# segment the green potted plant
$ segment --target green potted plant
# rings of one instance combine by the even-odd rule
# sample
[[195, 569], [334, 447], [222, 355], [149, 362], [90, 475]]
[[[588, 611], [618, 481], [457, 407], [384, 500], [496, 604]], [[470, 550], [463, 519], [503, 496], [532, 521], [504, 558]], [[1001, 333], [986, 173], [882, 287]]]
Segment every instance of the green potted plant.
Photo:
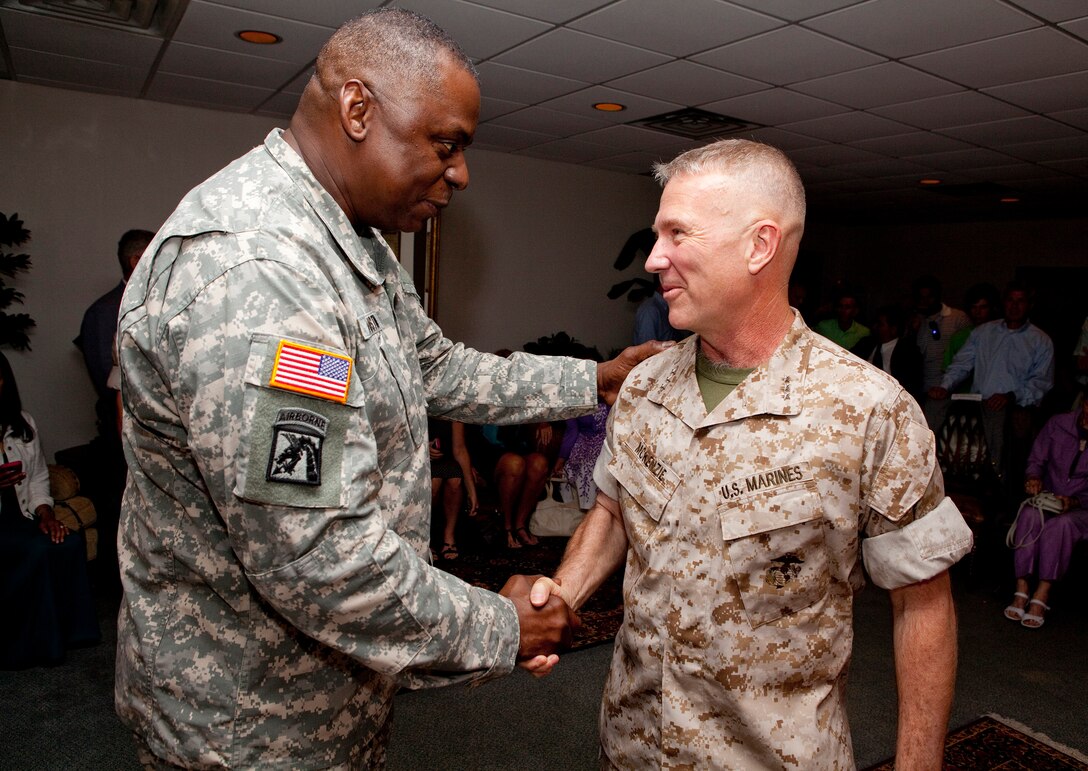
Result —
[[14, 303], [23, 303], [24, 295], [13, 286], [16, 274], [29, 269], [31, 265], [30, 255], [15, 252], [30, 240], [31, 233], [24, 226], [17, 213], [8, 216], [0, 211], [0, 346], [6, 345], [17, 350], [27, 350], [31, 348], [28, 332], [36, 323], [27, 313], [8, 313], [6, 309]]

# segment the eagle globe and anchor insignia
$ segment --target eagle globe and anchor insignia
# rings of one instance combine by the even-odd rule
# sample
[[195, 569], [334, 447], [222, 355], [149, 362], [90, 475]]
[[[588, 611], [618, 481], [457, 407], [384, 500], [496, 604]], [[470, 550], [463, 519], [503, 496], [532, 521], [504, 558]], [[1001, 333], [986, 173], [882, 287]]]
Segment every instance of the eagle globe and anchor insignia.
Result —
[[787, 553], [771, 561], [766, 576], [767, 584], [776, 589], [782, 589], [799, 575], [804, 561], [794, 553]]
[[328, 418], [307, 409], [280, 409], [273, 425], [273, 437], [266, 477], [269, 482], [275, 482], [314, 486], [321, 485], [321, 464], [322, 448], [328, 426]]

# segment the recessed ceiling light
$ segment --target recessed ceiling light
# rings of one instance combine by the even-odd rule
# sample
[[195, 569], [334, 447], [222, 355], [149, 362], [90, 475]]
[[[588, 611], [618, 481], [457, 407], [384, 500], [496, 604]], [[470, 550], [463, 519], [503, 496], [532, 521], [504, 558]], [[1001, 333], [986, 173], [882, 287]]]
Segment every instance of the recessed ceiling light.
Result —
[[594, 109], [607, 112], [618, 112], [626, 109], [626, 106], [622, 104], [611, 102], [601, 102], [593, 104]]
[[999, 202], [1006, 203], [1015, 203], [1021, 200], [1017, 197], [1013, 197], [1002, 197]]
[[275, 34], [269, 32], [256, 30], [244, 30], [236, 33], [237, 37], [246, 42], [255, 44], [266, 45], [276, 44], [281, 42], [282, 38]]
[[919, 180], [919, 184], [924, 185], [937, 185], [941, 184], [941, 180], [936, 178], [924, 178]]

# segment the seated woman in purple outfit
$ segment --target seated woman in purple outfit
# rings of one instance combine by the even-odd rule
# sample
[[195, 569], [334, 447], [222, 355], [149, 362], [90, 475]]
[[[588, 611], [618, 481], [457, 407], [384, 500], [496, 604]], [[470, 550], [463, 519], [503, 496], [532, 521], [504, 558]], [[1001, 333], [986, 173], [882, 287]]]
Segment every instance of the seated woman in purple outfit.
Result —
[[[1079, 541], [1088, 540], [1088, 431], [1088, 400], [1079, 409], [1053, 417], [1044, 426], [1034, 444], [1027, 464], [1025, 490], [1032, 497], [1043, 490], [1055, 494], [1063, 507], [1062, 513], [1049, 515], [1040, 528], [1040, 518], [1037, 508], [1025, 506], [1018, 517], [1014, 537], [1014, 564], [1017, 581], [1013, 602], [1003, 611], [1006, 617], [1032, 629], [1043, 626], [1051, 585], [1067, 573], [1074, 547]], [[1038, 581], [1034, 593], [1029, 596], [1029, 578], [1037, 575]]]
[[593, 471], [604, 442], [609, 408], [604, 402], [598, 404], [596, 412], [567, 420], [563, 441], [559, 454], [560, 460], [558, 469], [576, 492], [579, 508], [587, 512], [596, 500], [597, 488], [593, 478]]

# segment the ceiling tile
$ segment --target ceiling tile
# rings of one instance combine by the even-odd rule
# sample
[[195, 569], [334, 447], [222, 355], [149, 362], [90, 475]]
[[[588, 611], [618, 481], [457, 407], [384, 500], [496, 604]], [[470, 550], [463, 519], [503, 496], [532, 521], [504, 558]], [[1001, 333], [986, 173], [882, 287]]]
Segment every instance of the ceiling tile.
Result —
[[548, 134], [554, 137], [566, 137], [612, 125], [609, 121], [567, 112], [561, 112], [537, 106], [527, 108], [501, 116], [490, 121], [494, 125], [503, 126]]
[[457, 0], [401, 0], [396, 5], [421, 13], [434, 21], [446, 31], [457, 41], [467, 54], [475, 59], [483, 59], [491, 57], [552, 29], [552, 24]]
[[507, 66], [492, 61], [480, 64], [477, 68], [480, 76], [482, 94], [488, 97], [533, 104], [585, 88], [589, 84], [584, 82], [533, 71]]
[[777, 125], [848, 112], [849, 108], [804, 95], [787, 89], [777, 88], [702, 105], [704, 109], [723, 114], [747, 121], [765, 125]]
[[600, 83], [666, 62], [670, 57], [568, 29], [557, 29], [496, 57], [498, 63], [534, 70], [592, 83]]
[[970, 145], [949, 137], [929, 132], [913, 132], [910, 133], [877, 138], [865, 139], [850, 143], [852, 146], [898, 158], [926, 153], [942, 152], [960, 149], [968, 149]]
[[734, 4], [755, 9], [767, 14], [791, 21], [797, 21], [855, 4], [861, 0], [731, 0]]
[[1056, 22], [1082, 17], [1086, 15], [1084, 0], [1012, 0], [1011, 4], [1017, 6], [1049, 21]]
[[527, 106], [527, 104], [486, 97], [482, 97], [481, 102], [479, 118], [479, 122], [482, 123], [502, 115], [519, 110]]
[[1040, 116], [1023, 117], [972, 125], [942, 129], [941, 133], [966, 141], [987, 146], [1001, 148], [1005, 145], [1021, 142], [1059, 138], [1078, 135], [1085, 141], [1083, 134], [1074, 128]]
[[669, 94], [670, 100], [689, 106], [698, 106], [711, 101], [724, 99], [767, 89], [767, 84], [734, 75], [688, 61], [678, 60], [611, 81], [607, 85], [633, 93], [650, 96]]
[[[603, 86], [595, 86], [542, 103], [541, 106], [556, 110], [603, 119], [611, 123], [624, 123], [680, 109], [683, 105], [658, 100], [621, 91]], [[595, 110], [592, 105], [600, 102], [616, 102], [625, 105], [626, 109], [620, 112], [607, 113]]]
[[[310, 63], [331, 34], [328, 28], [240, 9], [226, 7], [199, 0], [192, 0], [171, 40], [238, 53], [291, 62], [301, 66]], [[237, 31], [252, 29], [270, 32], [281, 37], [281, 42], [273, 45], [256, 45], [245, 42], [236, 37]]]
[[42, 15], [0, 8], [0, 23], [8, 46], [64, 56], [145, 69], [151, 66], [163, 45], [162, 39], [151, 35], [127, 32], [64, 20]]
[[963, 91], [957, 93], [871, 109], [876, 114], [908, 124], [928, 129], [938, 129], [1026, 115], [1025, 111], [974, 91]]
[[818, 146], [791, 151], [790, 156], [795, 162], [823, 166], [837, 166], [848, 163], [855, 163], [869, 161], [888, 160], [875, 153], [844, 145], [834, 144], [826, 144]]
[[1032, 163], [1019, 163], [1006, 166], [989, 167], [985, 169], [981, 169], [976, 172], [967, 172], [966, 176], [977, 180], [1007, 183], [1017, 181], [1053, 178], [1061, 173], [1050, 168]]
[[1001, 149], [1012, 156], [1033, 162], [1058, 161], [1088, 157], [1088, 137], [1084, 133], [1077, 136], [1010, 144]]
[[786, 124], [779, 127], [794, 132], [813, 136], [835, 142], [850, 142], [870, 138], [908, 133], [911, 128], [903, 124], [864, 112], [852, 112], [838, 115]]
[[10, 51], [16, 72], [34, 72], [36, 77], [54, 84], [65, 84], [89, 87], [115, 94], [136, 97], [140, 95], [147, 76], [146, 69], [129, 67], [103, 62], [57, 55], [34, 50], [11, 47]]
[[694, 60], [732, 73], [778, 85], [784, 85], [883, 62], [884, 58], [832, 39], [815, 32], [791, 25], [753, 38], [723, 46], [693, 57]]
[[1065, 23], [1058, 25], [1063, 29], [1076, 35], [1083, 40], [1088, 40], [1088, 16], [1078, 20]]
[[974, 88], [981, 88], [1047, 77], [1088, 68], [1088, 47], [1055, 29], [1042, 28], [908, 58], [904, 61], [913, 66]]
[[296, 95], [301, 95], [315, 71], [314, 66], [309, 66], [294, 78], [293, 80], [283, 87], [283, 91]]
[[473, 0], [478, 4], [495, 8], [518, 14], [559, 24], [587, 13], [610, 3], [615, 0], [547, 0], [543, 2], [539, 0]]
[[293, 114], [299, 102], [299, 95], [283, 92], [278, 92], [261, 104], [256, 110], [256, 114], [264, 115], [281, 118], [290, 118]]
[[1043, 113], [1076, 108], [1085, 105], [1085, 94], [1088, 94], [1088, 66], [1084, 71], [1052, 77], [983, 89], [984, 93], [1015, 104], [1030, 110]]
[[490, 123], [478, 126], [472, 146], [482, 149], [502, 148], [508, 150], [515, 150], [554, 140], [553, 136], [543, 133], [495, 125]]
[[1075, 160], [1051, 162], [1044, 162], [1044, 165], [1064, 173], [1078, 175], [1082, 177], [1088, 177], [1088, 156]]
[[296, 0], [213, 0], [216, 4], [321, 25], [330, 28], [329, 32], [338, 27], [344, 22], [368, 10], [378, 7], [384, 0], [323, 0], [307, 2]]
[[847, 172], [869, 177], [886, 177], [898, 175], [910, 175], [917, 178], [924, 174], [926, 168], [910, 161], [898, 158], [881, 158], [876, 160], [839, 163], [837, 167]]
[[1051, 113], [1050, 117], [1061, 122], [1078, 127], [1088, 131], [1088, 107]]
[[167, 73], [158, 73], [147, 90], [150, 99], [237, 111], [250, 111], [267, 100], [274, 92], [268, 89], [262, 89], [225, 82], [217, 82]]
[[873, 0], [804, 22], [806, 26], [871, 51], [893, 58], [899, 58], [959, 45], [1040, 26], [1040, 22], [996, 0]]
[[613, 156], [597, 160], [589, 161], [587, 165], [594, 166], [610, 170], [649, 175], [655, 163], [671, 161], [671, 157], [667, 154], [637, 151]]
[[762, 128], [737, 134], [737, 136], [768, 144], [788, 152], [797, 149], [816, 146], [825, 142], [818, 139], [775, 128]]
[[232, 82], [269, 89], [278, 89], [294, 80], [300, 67], [294, 63], [246, 55], [182, 43], [173, 42], [169, 45], [158, 67], [158, 71], [214, 80], [220, 79], [224, 73], [230, 73]]
[[661, 152], [671, 157], [693, 147], [699, 146], [699, 142], [653, 130], [624, 125], [605, 128], [579, 135], [580, 140], [611, 147], [616, 153], [649, 149], [656, 153]]
[[575, 139], [562, 139], [552, 142], [541, 144], [521, 150], [518, 154], [547, 159], [575, 163], [583, 163], [587, 161], [603, 158], [614, 154], [610, 148], [597, 144], [589, 143]]
[[888, 62], [795, 84], [790, 89], [859, 109], [866, 109], [905, 101], [931, 97], [963, 90], [963, 87], [898, 63]]
[[747, 9], [729, 5], [717, 0], [685, 0], [682, 9], [684, 24], [676, 24], [677, 6], [657, 0], [621, 0], [605, 8], [571, 22], [568, 26], [613, 40], [677, 56], [685, 56], [782, 26], [783, 22]]
[[1007, 165], [1016, 160], [1007, 155], [992, 150], [981, 148], [937, 153], [921, 154], [908, 158], [915, 162], [929, 167], [935, 170], [963, 171], [975, 168], [983, 168], [992, 166]]

